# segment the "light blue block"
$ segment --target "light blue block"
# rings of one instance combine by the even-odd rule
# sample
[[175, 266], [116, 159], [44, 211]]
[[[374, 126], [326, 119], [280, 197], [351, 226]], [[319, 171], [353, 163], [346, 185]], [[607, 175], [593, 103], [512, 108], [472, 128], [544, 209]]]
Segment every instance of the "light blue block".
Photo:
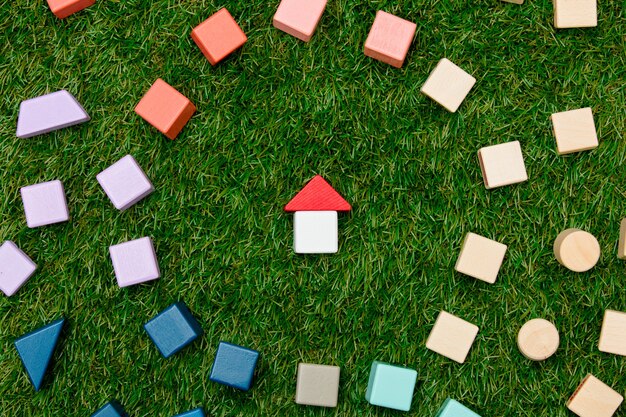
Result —
[[186, 412], [173, 417], [205, 417], [205, 414], [202, 408], [197, 408]]
[[417, 378], [417, 372], [412, 369], [393, 365], [377, 361], [373, 361], [372, 365], [366, 395], [366, 400], [373, 405], [404, 411], [410, 411], [413, 394]]
[[129, 417], [125, 412], [122, 407], [117, 401], [113, 400], [106, 404], [95, 412], [93, 413], [91, 417]]
[[458, 402], [448, 397], [438, 412], [436, 417], [480, 417], [479, 415], [469, 409]]

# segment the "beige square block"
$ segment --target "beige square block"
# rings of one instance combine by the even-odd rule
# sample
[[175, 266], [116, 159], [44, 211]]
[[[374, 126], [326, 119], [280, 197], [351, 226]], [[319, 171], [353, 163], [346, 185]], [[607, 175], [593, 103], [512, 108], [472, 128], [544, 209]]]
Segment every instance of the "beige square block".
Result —
[[460, 254], [457, 260], [455, 270], [461, 273], [491, 284], [495, 283], [507, 249], [506, 245], [473, 233], [468, 233], [462, 245]]
[[598, 140], [592, 112], [591, 108], [584, 108], [582, 109], [574, 110], [553, 114], [551, 117], [554, 133], [556, 140], [558, 153], [561, 155], [593, 149], [598, 148]]
[[618, 246], [618, 258], [621, 259], [626, 259], [626, 218], [625, 218], [621, 220], [620, 230], [620, 234]]
[[475, 78], [447, 59], [443, 58], [439, 62], [422, 87], [421, 92], [435, 101], [451, 112], [455, 112], [464, 100], [476, 82]]
[[510, 3], [519, 4], [523, 4], [524, 0], [502, 0], [502, 1]]
[[554, 12], [554, 24], [556, 28], [576, 28], [593, 27], [597, 26], [597, 0], [553, 0]]
[[479, 328], [475, 325], [470, 323], [444, 311], [441, 311], [438, 317], [426, 343], [427, 348], [459, 363], [464, 363], [466, 358], [478, 332]]
[[324, 407], [337, 407], [340, 373], [340, 368], [336, 366], [319, 365], [313, 364], [300, 363], [298, 369], [296, 395], [296, 404]]
[[528, 177], [525, 166], [520, 143], [515, 141], [482, 148], [478, 151], [478, 156], [481, 169], [483, 176], [485, 187], [490, 189], [522, 182], [527, 181]]
[[611, 417], [623, 401], [623, 396], [601, 381], [592, 375], [588, 375], [569, 399], [567, 403], [567, 408], [579, 417]]
[[599, 350], [603, 352], [624, 356], [626, 356], [626, 313], [606, 309], [602, 326], [599, 343]]

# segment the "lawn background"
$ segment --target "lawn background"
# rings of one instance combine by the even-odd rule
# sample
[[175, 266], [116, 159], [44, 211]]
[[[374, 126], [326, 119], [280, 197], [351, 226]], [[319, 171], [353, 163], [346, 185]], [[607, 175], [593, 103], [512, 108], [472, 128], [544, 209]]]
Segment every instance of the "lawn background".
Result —
[[[167, 417], [202, 405], [210, 416], [389, 416], [402, 414], [369, 406], [364, 397], [371, 361], [382, 360], [418, 369], [419, 379], [410, 416], [433, 416], [446, 397], [456, 398], [483, 416], [567, 416], [565, 401], [588, 372], [624, 393], [625, 359], [598, 352], [597, 345], [604, 309], [626, 310], [624, 262], [616, 258], [620, 219], [625, 215], [625, 2], [599, 1], [599, 28], [555, 31], [550, 0], [530, 0], [520, 6], [493, 0], [331, 1], [311, 42], [306, 44], [271, 27], [278, 1], [104, 1], [63, 21], [54, 18], [44, 1], [18, 0], [0, 4], [0, 214], [0, 240], [14, 240], [40, 267], [16, 296], [0, 298], [0, 415], [86, 417], [111, 398], [118, 398], [131, 416]], [[292, 217], [281, 208], [314, 174], [322, 174], [355, 208], [340, 218], [340, 251], [332, 256], [296, 256], [292, 250]], [[71, 91], [93, 117], [89, 123], [32, 139], [16, 139], [15, 129], [20, 101], [60, 89]], [[199, 109], [177, 140], [170, 141], [134, 114], [133, 107], [157, 77], [161, 77], [193, 101]], [[34, 393], [12, 344], [16, 337], [63, 315], [70, 321], [43, 391]], [[206, 331], [201, 340], [169, 360], [162, 359], [141, 325], [177, 299], [185, 301]], [[363, 43], [378, 8], [417, 22], [417, 33], [403, 69], [397, 69], [363, 56]], [[134, 155], [156, 187], [155, 193], [126, 212], [116, 211], [95, 180], [96, 174], [129, 152]], [[157, 283], [118, 289], [108, 254], [108, 246], [147, 235], [153, 237], [163, 277]], [[228, 8], [250, 38], [244, 49], [214, 68], [189, 38], [191, 29], [224, 5]], [[253, 389], [244, 394], [208, 381], [216, 345], [222, 339], [260, 350], [262, 357]], [[19, 192], [21, 186], [59, 178], [65, 185], [71, 216], [69, 223], [31, 230], [26, 227]], [[470, 231], [504, 242], [510, 247], [497, 282], [492, 286], [453, 272], [463, 235]], [[486, 191], [475, 153], [480, 147], [513, 140], [521, 140], [530, 180], [524, 184]], [[340, 402], [334, 411], [294, 405], [296, 366], [301, 361], [342, 366]], [[557, 156], [549, 118], [553, 112], [592, 106], [600, 140], [599, 149], [569, 156]], [[441, 308], [478, 325], [481, 330], [464, 366], [426, 350], [425, 340]], [[478, 82], [456, 114], [450, 114], [418, 92], [439, 59], [445, 56], [476, 77]], [[573, 274], [556, 264], [551, 246], [559, 231], [575, 226], [596, 234], [604, 254], [590, 273]], [[519, 354], [514, 339], [521, 324], [535, 316], [553, 320], [562, 334], [558, 354], [544, 363], [530, 363]]]

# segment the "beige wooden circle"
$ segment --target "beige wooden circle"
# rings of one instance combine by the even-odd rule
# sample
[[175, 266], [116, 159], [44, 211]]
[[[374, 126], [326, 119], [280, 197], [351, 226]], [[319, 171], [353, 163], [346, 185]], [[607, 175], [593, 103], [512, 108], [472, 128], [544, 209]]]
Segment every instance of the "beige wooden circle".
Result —
[[517, 341], [519, 349], [524, 356], [529, 359], [535, 361], [541, 361], [546, 359], [553, 355], [558, 348], [560, 341], [558, 330], [551, 322], [543, 319], [533, 319], [523, 325], [518, 334]]
[[569, 269], [575, 272], [584, 272], [589, 270], [595, 266], [600, 257], [600, 247], [596, 238], [589, 233], [581, 230], [572, 228], [564, 231], [559, 234], [554, 243], [554, 255], [559, 263]]

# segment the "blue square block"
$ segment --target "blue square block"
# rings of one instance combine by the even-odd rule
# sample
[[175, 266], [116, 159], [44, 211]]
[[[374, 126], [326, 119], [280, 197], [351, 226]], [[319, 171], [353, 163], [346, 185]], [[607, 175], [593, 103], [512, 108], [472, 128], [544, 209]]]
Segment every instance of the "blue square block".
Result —
[[91, 417], [129, 417], [125, 412], [122, 407], [119, 403], [115, 401], [111, 401], [93, 413]]
[[392, 365], [377, 361], [373, 361], [371, 368], [370, 376], [366, 393], [366, 400], [373, 405], [404, 411], [409, 411], [411, 406], [415, 386], [417, 378], [417, 372], [413, 369]]
[[178, 302], [170, 306], [144, 325], [146, 331], [162, 355], [167, 358], [178, 352], [199, 337], [202, 333], [202, 329], [183, 302]]
[[436, 417], [480, 417], [479, 415], [469, 409], [458, 402], [448, 397], [438, 412]]
[[220, 341], [210, 376], [210, 380], [222, 384], [245, 391], [249, 390], [252, 384], [253, 376], [259, 356], [259, 352], [236, 345]]
[[202, 408], [197, 408], [186, 412], [173, 417], [205, 417], [205, 414]]

